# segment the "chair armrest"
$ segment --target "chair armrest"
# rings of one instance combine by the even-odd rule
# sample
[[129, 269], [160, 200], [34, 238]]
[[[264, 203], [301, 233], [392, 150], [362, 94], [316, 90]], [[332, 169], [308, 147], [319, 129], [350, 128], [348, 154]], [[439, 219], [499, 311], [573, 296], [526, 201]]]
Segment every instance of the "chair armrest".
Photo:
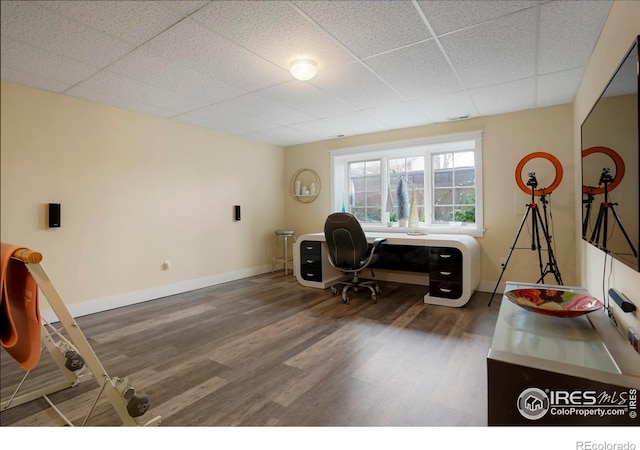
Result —
[[386, 241], [386, 238], [376, 238], [371, 245], [370, 252], [365, 264], [361, 267], [364, 268], [368, 267], [376, 256], [376, 251], [379, 246], [384, 242]]
[[372, 244], [372, 249], [373, 247], [372, 254], [376, 250], [378, 246], [387, 240], [387, 238], [380, 237], [375, 239]]

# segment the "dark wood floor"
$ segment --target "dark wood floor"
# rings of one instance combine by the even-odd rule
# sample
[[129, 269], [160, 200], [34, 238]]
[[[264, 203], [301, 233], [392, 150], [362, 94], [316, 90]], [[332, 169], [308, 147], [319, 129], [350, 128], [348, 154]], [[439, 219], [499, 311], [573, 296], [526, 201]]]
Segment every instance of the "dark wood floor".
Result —
[[[305, 288], [281, 271], [79, 318], [77, 322], [110, 376], [128, 376], [137, 391], [150, 395], [152, 405], [141, 421], [160, 415], [165, 426], [486, 426], [486, 360], [501, 299], [497, 298], [488, 308], [489, 293], [475, 293], [465, 308], [451, 308], [424, 304], [422, 298], [427, 287], [380, 282], [383, 292], [375, 305], [364, 291], [355, 294], [346, 306], [328, 290]], [[52, 426], [65, 424], [42, 398], [0, 413], [2, 426]], [[82, 423], [99, 389], [92, 380], [48, 396], [76, 425]], [[0, 363], [2, 399], [6, 400], [25, 372], [3, 350]], [[38, 367], [30, 375], [24, 389], [28, 390], [59, 375], [46, 351]], [[121, 424], [109, 403], [101, 398], [86, 425], [93, 426]]]

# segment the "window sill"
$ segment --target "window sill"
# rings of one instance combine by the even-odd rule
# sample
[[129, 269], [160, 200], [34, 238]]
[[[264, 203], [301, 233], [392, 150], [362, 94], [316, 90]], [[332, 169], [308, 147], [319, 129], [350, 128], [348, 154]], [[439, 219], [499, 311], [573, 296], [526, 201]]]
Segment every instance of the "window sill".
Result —
[[436, 226], [438, 225], [426, 226], [422, 226], [417, 228], [413, 227], [399, 227], [397, 223], [395, 223], [391, 226], [387, 226], [380, 224], [372, 224], [362, 223], [363, 231], [368, 232], [403, 233], [407, 233], [412, 231], [425, 232], [428, 234], [454, 234], [467, 235], [475, 237], [483, 237], [484, 231], [483, 229], [479, 229], [472, 226], [467, 226], [453, 227], [448, 225]]

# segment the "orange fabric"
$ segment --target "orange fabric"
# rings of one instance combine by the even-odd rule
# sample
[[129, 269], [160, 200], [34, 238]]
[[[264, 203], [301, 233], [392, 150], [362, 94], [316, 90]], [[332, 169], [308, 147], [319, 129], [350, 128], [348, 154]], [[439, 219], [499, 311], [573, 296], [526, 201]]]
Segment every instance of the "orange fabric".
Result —
[[0, 266], [2, 290], [0, 309], [0, 343], [15, 360], [27, 370], [35, 368], [39, 362], [41, 350], [41, 327], [38, 297], [38, 286], [23, 262], [11, 258], [15, 251], [25, 248], [20, 246], [2, 243], [0, 255]]

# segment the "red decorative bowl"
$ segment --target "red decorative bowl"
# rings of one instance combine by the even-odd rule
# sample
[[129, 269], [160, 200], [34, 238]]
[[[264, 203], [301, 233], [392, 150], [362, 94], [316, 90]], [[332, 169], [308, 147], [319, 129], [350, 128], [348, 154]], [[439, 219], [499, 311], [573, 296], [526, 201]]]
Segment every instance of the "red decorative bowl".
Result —
[[527, 310], [540, 314], [557, 317], [575, 317], [595, 311], [603, 307], [603, 303], [592, 297], [580, 293], [551, 289], [546, 288], [536, 288], [516, 289], [511, 291], [505, 292], [505, 296], [512, 302]]

